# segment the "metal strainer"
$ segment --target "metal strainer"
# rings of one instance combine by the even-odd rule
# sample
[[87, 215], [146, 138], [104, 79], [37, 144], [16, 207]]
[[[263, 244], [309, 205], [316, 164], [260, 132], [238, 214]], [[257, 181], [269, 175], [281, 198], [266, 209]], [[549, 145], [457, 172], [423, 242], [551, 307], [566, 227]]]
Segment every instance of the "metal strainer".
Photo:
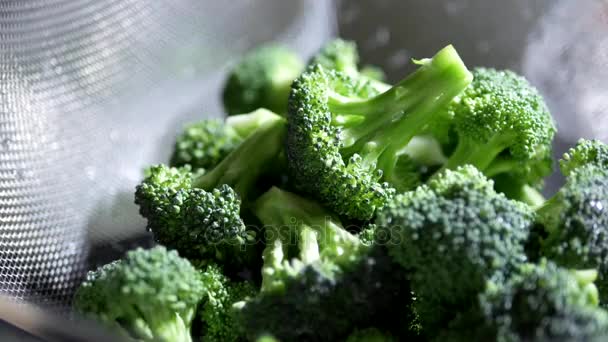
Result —
[[140, 178], [143, 165], [166, 161], [175, 133], [185, 122], [212, 115], [221, 115], [218, 92], [223, 68], [247, 49], [264, 41], [282, 40], [306, 55], [317, 48], [331, 33], [330, 3], [326, 1], [239, 0], [226, 2], [183, 0], [32, 0], [12, 1], [0, 1], [0, 291], [9, 297], [59, 309], [68, 307], [74, 289], [82, 278], [90, 252], [100, 244], [107, 247], [145, 233], [132, 199], [133, 187]]

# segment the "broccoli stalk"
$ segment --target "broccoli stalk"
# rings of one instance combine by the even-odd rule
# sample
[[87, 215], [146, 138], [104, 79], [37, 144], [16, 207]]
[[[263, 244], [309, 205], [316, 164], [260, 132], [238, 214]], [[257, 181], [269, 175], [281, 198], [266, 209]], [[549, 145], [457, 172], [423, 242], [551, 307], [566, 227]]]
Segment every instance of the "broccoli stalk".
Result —
[[[254, 212], [266, 228], [267, 246], [263, 253], [264, 261], [262, 291], [270, 291], [284, 286], [285, 276], [294, 276], [305, 266], [319, 260], [329, 260], [333, 263], [341, 264], [341, 258], [351, 256], [354, 251], [361, 247], [358, 238], [345, 230], [338, 219], [329, 213], [317, 203], [278, 188], [273, 187], [259, 198], [255, 203]], [[290, 253], [293, 248], [292, 241], [296, 241], [297, 254]]]
[[86, 279], [76, 292], [74, 303], [76, 310], [85, 315], [90, 316], [134, 339], [146, 341], [170, 341], [191, 342], [190, 328], [198, 305], [202, 300], [205, 290], [205, 285], [198, 272], [187, 260], [180, 258], [175, 251], [167, 251], [164, 247], [160, 246], [149, 250], [138, 249], [128, 252], [125, 258], [106, 265], [93, 272], [89, 272]]
[[472, 77], [452, 46], [447, 46], [432, 58], [415, 62], [420, 66], [417, 71], [383, 93], [379, 94], [364, 81], [358, 80], [336, 71], [325, 71], [321, 65], [312, 66], [294, 82], [290, 98], [287, 152], [290, 169], [299, 188], [318, 199], [325, 205], [340, 214], [353, 219], [365, 220], [371, 218], [376, 208], [382, 207], [394, 191], [389, 185], [380, 181], [393, 179], [399, 156], [414, 136], [420, 133], [426, 125], [470, 83]]
[[538, 189], [528, 184], [523, 180], [510, 173], [501, 173], [503, 174], [498, 174], [493, 177], [496, 191], [505, 194], [508, 198], [517, 200], [527, 204], [535, 208], [542, 206], [547, 199], [542, 195]]
[[[270, 111], [255, 112], [264, 118], [256, 117], [260, 124], [233, 152], [229, 154], [218, 164], [208, 172], [192, 180], [192, 186], [207, 190], [212, 189], [222, 184], [228, 184], [243, 198], [247, 198], [260, 176], [266, 171], [272, 168], [275, 160], [281, 151], [286, 131], [285, 120]], [[237, 122], [243, 125], [237, 129], [244, 127], [247, 123]]]

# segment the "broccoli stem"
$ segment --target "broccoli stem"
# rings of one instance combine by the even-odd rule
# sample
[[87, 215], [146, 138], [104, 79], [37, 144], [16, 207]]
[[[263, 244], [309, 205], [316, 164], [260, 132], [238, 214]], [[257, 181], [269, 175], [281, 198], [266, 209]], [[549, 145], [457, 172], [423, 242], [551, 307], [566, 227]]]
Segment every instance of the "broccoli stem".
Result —
[[261, 108], [247, 114], [234, 115], [230, 116], [225, 120], [226, 126], [232, 128], [236, 133], [240, 137], [244, 139], [251, 135], [257, 128], [273, 120], [276, 114], [264, 108]]
[[275, 227], [289, 227], [290, 234], [295, 235], [298, 240], [297, 244], [300, 252], [297, 258], [309, 260], [315, 260], [321, 258], [329, 258], [340, 259], [346, 247], [353, 247], [359, 244], [357, 237], [351, 234], [342, 227], [339, 220], [317, 203], [289, 192], [273, 187], [260, 197], [255, 203], [253, 210], [256, 215], [264, 225]]
[[534, 208], [539, 208], [544, 204], [546, 200], [544, 196], [536, 189], [530, 185], [524, 184], [519, 191], [519, 196], [518, 200], [519, 200], [529, 205]]
[[[516, 136], [511, 132], [502, 132], [491, 137], [486, 144], [481, 144], [465, 137], [461, 137], [455, 150], [443, 167], [437, 174], [446, 169], [455, 169], [460, 166], [468, 164], [472, 165], [483, 172], [490, 167], [499, 154], [511, 145]], [[506, 172], [507, 170], [501, 170], [501, 167], [515, 167], [515, 165], [510, 164], [506, 164], [491, 171], [495, 174], [502, 172]]]
[[280, 284], [279, 282], [275, 282], [274, 279], [275, 269], [279, 268], [285, 259], [287, 252], [287, 247], [280, 238], [280, 233], [276, 230], [266, 228], [266, 246], [262, 254], [262, 258], [264, 263], [262, 269], [262, 283], [261, 287], [262, 291], [267, 291], [270, 289], [276, 289]]
[[333, 124], [343, 124], [342, 136], [343, 146], [341, 153], [345, 158], [356, 154], [364, 155], [365, 165], [374, 165], [383, 172], [385, 179], [390, 178], [398, 158], [398, 152], [406, 147], [413, 138], [421, 132], [422, 128], [434, 119], [451, 100], [471, 83], [472, 76], [452, 46], [448, 46], [436, 54], [433, 58], [417, 62], [422, 66], [412, 74], [382, 94], [366, 100], [350, 100], [336, 94], [330, 94], [328, 102], [330, 111], [337, 114]]
[[[345, 147], [352, 146], [364, 137], [374, 136], [382, 127], [381, 140], [398, 142], [399, 147], [404, 147], [414, 135], [418, 133], [425, 124], [431, 121], [439, 110], [445, 106], [472, 81], [472, 76], [452, 46], [448, 46], [440, 51], [432, 58], [416, 62], [421, 66], [413, 73], [385, 92], [372, 98], [363, 100], [345, 98], [334, 93], [330, 94], [328, 101], [330, 111], [337, 114], [335, 122], [358, 123], [354, 125], [346, 125], [342, 132], [342, 139]], [[387, 131], [386, 125], [391, 125]]]
[[232, 187], [241, 198], [248, 198], [248, 193], [254, 186], [260, 175], [274, 165], [274, 159], [281, 153], [286, 133], [286, 120], [273, 113], [268, 112], [263, 124], [215, 167], [209, 172], [204, 174], [193, 180], [193, 187], [210, 190], [222, 184], [226, 184]]
[[150, 309], [145, 310], [140, 310], [145, 320], [148, 324], [153, 334], [155, 340], [157, 339], [163, 341], [170, 341], [191, 342], [192, 340], [190, 333], [190, 329], [186, 324], [180, 315], [176, 312], [171, 313], [174, 317], [166, 317], [159, 315], [156, 311], [144, 313]]
[[300, 228], [299, 237], [298, 241], [299, 241], [300, 252], [299, 259], [305, 264], [309, 264], [315, 261], [320, 259], [319, 248], [319, 244], [317, 239], [317, 235], [316, 231], [307, 226], [301, 226]]

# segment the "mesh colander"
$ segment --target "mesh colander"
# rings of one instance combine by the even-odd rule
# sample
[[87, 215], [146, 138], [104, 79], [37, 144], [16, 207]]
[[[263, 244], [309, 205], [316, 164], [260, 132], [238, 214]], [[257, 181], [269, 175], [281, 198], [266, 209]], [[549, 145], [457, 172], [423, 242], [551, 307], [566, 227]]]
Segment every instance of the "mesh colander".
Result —
[[24, 0], [20, 1], [0, 1], [0, 291], [10, 297], [57, 309], [68, 307], [74, 289], [88, 266], [90, 251], [100, 245], [119, 250], [123, 242], [145, 232], [132, 201], [133, 188], [146, 164], [166, 161], [175, 133], [184, 122], [222, 113], [217, 102], [223, 67], [253, 45], [272, 40], [284, 41], [304, 54], [314, 51], [329, 35], [331, 30], [330, 3], [326, 1], [239, 0], [226, 2], [183, 0]]

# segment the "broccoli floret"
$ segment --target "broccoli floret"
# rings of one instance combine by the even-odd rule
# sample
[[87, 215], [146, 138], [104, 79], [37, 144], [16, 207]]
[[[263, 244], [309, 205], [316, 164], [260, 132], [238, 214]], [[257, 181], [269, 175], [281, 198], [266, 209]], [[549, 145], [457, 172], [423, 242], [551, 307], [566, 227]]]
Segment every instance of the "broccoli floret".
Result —
[[416, 307], [425, 330], [431, 334], [438, 325], [450, 319], [442, 315], [453, 315], [471, 303], [477, 294], [482, 291], [486, 283], [499, 272], [507, 273], [511, 266], [525, 261], [524, 245], [534, 218], [532, 211], [522, 203], [510, 200], [494, 191], [492, 182], [472, 166], [465, 166], [453, 171], [448, 170], [415, 190], [395, 197], [377, 216], [377, 236], [381, 234], [389, 238], [386, 245], [391, 255], [407, 270], [411, 270], [412, 289], [417, 295]]
[[385, 333], [381, 331], [376, 328], [367, 328], [362, 330], [358, 330], [350, 334], [346, 340], [346, 342], [392, 342], [397, 341], [389, 334]]
[[292, 51], [288, 48], [276, 45], [268, 45], [256, 49], [246, 54], [230, 72], [224, 86], [222, 97], [225, 110], [230, 115], [249, 112], [259, 108], [265, 108], [281, 114], [285, 113], [287, 109], [287, 101], [291, 84], [296, 77], [301, 73], [304, 67], [303, 61]]
[[318, 65], [322, 66], [325, 71], [334, 70], [355, 78], [360, 78], [370, 82], [370, 85], [377, 91], [382, 92], [389, 89], [390, 85], [383, 83], [384, 73], [379, 67], [367, 66], [360, 71], [358, 66], [359, 62], [359, 57], [357, 45], [354, 41], [349, 41], [338, 38], [330, 41], [321, 47], [321, 49], [310, 58], [307, 65], [311, 67]]
[[241, 139], [234, 131], [225, 125], [222, 120], [216, 119], [208, 119], [186, 126], [183, 131], [177, 138], [172, 155], [170, 159], [170, 165], [177, 167], [186, 165], [190, 165], [193, 169], [204, 169], [213, 167], [218, 163], [237, 146]]
[[78, 289], [74, 299], [74, 306], [77, 311], [100, 321], [134, 339], [148, 341], [191, 341], [190, 328], [198, 306], [205, 294], [205, 285], [198, 272], [186, 259], [180, 258], [176, 251], [167, 251], [164, 247], [160, 246], [148, 250], [138, 249], [128, 252], [125, 258], [106, 265], [88, 274], [86, 279]]
[[602, 341], [608, 337], [608, 314], [603, 310], [596, 307], [598, 302], [597, 290], [593, 284], [596, 272], [592, 270], [574, 271], [559, 268], [553, 263], [542, 261], [538, 264], [523, 264], [516, 274], [502, 284], [491, 284], [480, 297], [485, 323], [495, 331], [495, 336], [487, 340], [506, 341], [573, 341]]
[[593, 164], [605, 169], [608, 169], [608, 145], [598, 140], [594, 140], [580, 139], [575, 147], [571, 148], [567, 153], [566, 152], [560, 161], [560, 170], [565, 176], [569, 176], [571, 172], [584, 165], [589, 164]]
[[[157, 242], [178, 250], [185, 256], [194, 259], [208, 259], [232, 263], [236, 267], [253, 261], [251, 238], [253, 232], [247, 230], [240, 216], [241, 199], [248, 199], [248, 195], [256, 192], [256, 181], [270, 168], [282, 150], [281, 146], [286, 129], [284, 119], [268, 111], [258, 111], [252, 115], [260, 125], [217, 165], [206, 173], [191, 173], [189, 166], [178, 168], [171, 168], [161, 165], [152, 167], [147, 171], [147, 176], [136, 189], [135, 203], [139, 205], [141, 215], [148, 220], [148, 229], [152, 231]], [[245, 132], [252, 121], [238, 119], [240, 124], [232, 126], [239, 132]]]
[[136, 203], [140, 205], [140, 214], [147, 219], [147, 227], [153, 234], [156, 241], [161, 244], [177, 250], [184, 256], [196, 260], [215, 260], [233, 263], [235, 267], [248, 263], [251, 256], [246, 251], [256, 233], [248, 230], [240, 217], [241, 200], [231, 187], [225, 184], [208, 191], [191, 187], [191, 174], [188, 167], [177, 169], [160, 165], [149, 168], [147, 176], [136, 189]]
[[570, 171], [568, 175], [564, 186], [538, 210], [539, 221], [545, 228], [547, 236], [541, 243], [541, 253], [564, 267], [573, 268], [593, 268], [599, 270], [599, 278], [598, 285], [603, 300], [608, 300], [608, 170], [593, 164], [587, 164]]
[[551, 143], [556, 130], [553, 120], [541, 95], [524, 78], [509, 71], [498, 71], [493, 69], [477, 68], [473, 71], [474, 78], [472, 84], [448, 107], [454, 118], [454, 127], [458, 137], [458, 145], [445, 164], [445, 168], [453, 169], [461, 165], [469, 164], [473, 165], [490, 177], [503, 173], [514, 173], [528, 184], [535, 186], [552, 171]]
[[[343, 229], [339, 219], [315, 202], [286, 191], [273, 187], [258, 199], [255, 204], [254, 212], [266, 229], [266, 247], [263, 254], [264, 264], [262, 271], [263, 278], [262, 291], [280, 291], [284, 289], [286, 280], [296, 275], [306, 266], [318, 260], [322, 260], [332, 264], [348, 264], [353, 256], [357, 255], [356, 250], [363, 247], [357, 237]], [[294, 252], [294, 245], [297, 247]]]
[[241, 142], [272, 117], [266, 109], [259, 109], [251, 113], [231, 116], [224, 121], [217, 119], [205, 119], [195, 123], [186, 126], [181, 134], [177, 137], [173, 152], [170, 161], [170, 165], [176, 167], [190, 165], [193, 170], [213, 168], [238, 146]]
[[392, 179], [399, 153], [433, 116], [441, 108], [445, 106], [471, 82], [471, 76], [453, 47], [448, 46], [432, 58], [419, 61], [420, 69], [379, 96], [369, 84], [335, 71], [326, 71], [319, 65], [312, 66], [294, 82], [290, 96], [288, 115], [287, 153], [289, 168], [295, 183], [302, 191], [316, 198], [333, 211], [352, 219], [366, 220], [372, 217], [376, 209], [382, 207], [394, 193], [394, 189], [383, 180]]
[[200, 336], [202, 341], [236, 341], [245, 339], [244, 333], [238, 323], [233, 305], [255, 295], [257, 291], [251, 283], [247, 282], [231, 282], [227, 277], [223, 275], [220, 268], [214, 265], [209, 265], [202, 274], [203, 281], [206, 287], [206, 290], [202, 305], [199, 310], [199, 318], [202, 322], [201, 332]]
[[345, 338], [355, 327], [373, 325], [381, 329], [403, 329], [409, 327], [411, 296], [404, 272], [396, 272], [392, 259], [379, 246], [367, 247], [361, 244], [357, 238], [342, 228], [339, 221], [317, 204], [305, 198], [274, 188], [258, 200], [255, 211], [266, 226], [267, 248], [264, 254], [263, 285], [260, 294], [243, 305], [241, 311], [243, 323], [251, 339], [268, 332], [280, 340], [288, 341], [299, 340], [318, 340], [329, 341]]

